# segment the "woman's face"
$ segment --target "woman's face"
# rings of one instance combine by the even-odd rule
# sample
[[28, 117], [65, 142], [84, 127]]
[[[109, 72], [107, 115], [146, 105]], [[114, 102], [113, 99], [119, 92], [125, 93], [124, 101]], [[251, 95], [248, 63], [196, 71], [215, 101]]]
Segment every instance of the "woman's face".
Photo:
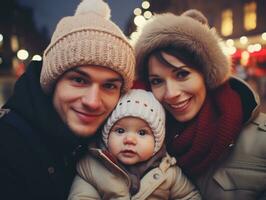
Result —
[[162, 53], [163, 58], [175, 67], [168, 66], [159, 62], [155, 56], [151, 56], [148, 63], [148, 67], [149, 81], [152, 91], [154, 95], [173, 116], [177, 121], [182, 122], [186, 122], [194, 118], [197, 114], [201, 108], [205, 99], [206, 95], [206, 89], [204, 80], [202, 75], [197, 71], [191, 67], [187, 66], [175, 57], [165, 53]]

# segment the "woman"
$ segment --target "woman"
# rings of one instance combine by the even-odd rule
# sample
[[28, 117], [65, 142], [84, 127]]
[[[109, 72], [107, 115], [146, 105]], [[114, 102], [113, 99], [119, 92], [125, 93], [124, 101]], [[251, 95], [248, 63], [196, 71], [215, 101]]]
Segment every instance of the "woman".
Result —
[[162, 103], [167, 112], [167, 132], [166, 139], [168, 151], [177, 158], [179, 164], [184, 171], [197, 185], [204, 199], [210, 200], [215, 199], [229, 200], [242, 199], [249, 200], [266, 198], [266, 119], [266, 115], [259, 112], [259, 98], [246, 83], [230, 75], [230, 61], [223, 53], [219, 44], [219, 39], [214, 30], [209, 28], [207, 20], [203, 14], [196, 10], [190, 10], [178, 16], [169, 13], [156, 16], [143, 27], [135, 43], [138, 79], [144, 83], [154, 94], [157, 99]]

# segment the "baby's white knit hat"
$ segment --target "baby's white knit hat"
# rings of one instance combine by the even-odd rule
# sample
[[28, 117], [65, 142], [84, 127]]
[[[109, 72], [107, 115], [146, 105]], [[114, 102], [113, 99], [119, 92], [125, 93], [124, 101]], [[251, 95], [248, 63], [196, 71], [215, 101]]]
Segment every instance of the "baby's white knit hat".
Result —
[[128, 40], [119, 27], [110, 20], [110, 7], [102, 0], [83, 0], [78, 6], [74, 16], [63, 17], [58, 24], [54, 32], [49, 45], [46, 49], [43, 56], [43, 64], [40, 79], [41, 86], [44, 92], [50, 95], [56, 82], [61, 75], [68, 70], [75, 67], [85, 65], [94, 65], [108, 68], [120, 74], [123, 79], [123, 91], [127, 91], [131, 87], [133, 83], [135, 64], [135, 58], [134, 51]]
[[162, 106], [155, 98], [152, 93], [141, 89], [131, 89], [130, 91], [121, 97], [116, 107], [113, 111], [111, 115], [104, 126], [102, 132], [102, 137], [105, 144], [108, 148], [108, 139], [110, 131], [113, 126], [116, 122], [122, 118], [131, 116], [140, 118], [147, 122], [153, 132], [155, 140], [154, 155], [161, 148], [164, 141], [165, 135], [165, 112]]

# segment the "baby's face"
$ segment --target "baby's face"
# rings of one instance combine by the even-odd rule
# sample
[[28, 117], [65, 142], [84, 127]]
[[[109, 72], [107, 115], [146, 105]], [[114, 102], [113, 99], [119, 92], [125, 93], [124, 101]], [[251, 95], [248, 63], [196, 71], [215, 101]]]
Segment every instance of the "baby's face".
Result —
[[155, 143], [153, 133], [151, 129], [147, 123], [143, 120], [139, 118], [133, 117], [126, 117], [117, 121], [112, 128], [109, 135], [108, 142], [108, 148], [111, 153], [121, 162], [126, 165], [131, 165], [147, 160], [152, 157], [154, 150]]

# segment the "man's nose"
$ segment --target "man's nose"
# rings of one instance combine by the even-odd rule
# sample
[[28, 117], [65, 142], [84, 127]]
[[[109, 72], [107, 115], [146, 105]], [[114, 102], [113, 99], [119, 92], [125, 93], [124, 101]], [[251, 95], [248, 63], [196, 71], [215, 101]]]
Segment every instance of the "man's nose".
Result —
[[102, 105], [102, 101], [100, 87], [97, 85], [91, 85], [91, 87], [87, 90], [86, 90], [81, 99], [82, 104], [91, 109], [97, 109]]

